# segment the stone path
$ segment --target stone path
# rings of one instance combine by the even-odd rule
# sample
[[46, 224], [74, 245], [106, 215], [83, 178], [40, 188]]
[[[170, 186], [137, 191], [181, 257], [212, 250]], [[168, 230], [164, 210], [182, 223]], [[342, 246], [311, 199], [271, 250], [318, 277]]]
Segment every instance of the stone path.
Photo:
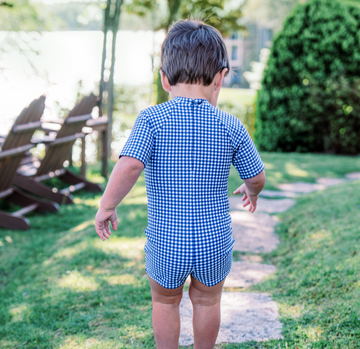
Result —
[[348, 173], [345, 177], [349, 179], [355, 180], [360, 179], [360, 172], [355, 172], [353, 173]]
[[274, 232], [274, 228], [278, 221], [277, 218], [268, 214], [255, 212], [253, 214], [248, 211], [241, 212], [239, 211], [233, 211], [230, 213], [232, 220], [233, 237], [235, 238], [234, 251], [247, 252], [252, 252], [256, 253], [263, 252], [270, 252], [275, 249], [279, 242], [279, 238]]
[[304, 193], [302, 194], [313, 192], [318, 190], [322, 190], [326, 188], [326, 186], [322, 184], [314, 184], [303, 182], [294, 182], [296, 183], [292, 183], [280, 184], [276, 186], [281, 190], [291, 192], [300, 193]]
[[[266, 199], [259, 197], [257, 204], [257, 212], [276, 213], [280, 213], [285, 211], [295, 205], [295, 200], [291, 199]], [[230, 209], [234, 209], [241, 210], [248, 212], [248, 207], [243, 207], [244, 202], [242, 201], [240, 196], [235, 196], [229, 198]]]
[[233, 263], [231, 271], [225, 281], [224, 287], [226, 288], [243, 287], [241, 288], [253, 286], [252, 285], [260, 282], [264, 277], [268, 276], [276, 271], [275, 266], [266, 264], [250, 262], [246, 261], [235, 261]]
[[[324, 189], [333, 185], [337, 185], [349, 180], [360, 179], [360, 172], [347, 174], [345, 179], [325, 178], [319, 178], [315, 184], [300, 182], [277, 185], [280, 191], [264, 190], [260, 196], [256, 212], [252, 214], [244, 207], [240, 196], [229, 197], [233, 235], [235, 239], [234, 251], [253, 253], [233, 263], [232, 269], [225, 282], [221, 303], [221, 323], [217, 343], [239, 343], [253, 340], [260, 341], [282, 338], [281, 332], [282, 326], [278, 319], [278, 307], [268, 294], [242, 292], [242, 290], [261, 281], [276, 271], [275, 266], [261, 263], [261, 257], [255, 254], [272, 252], [280, 241], [274, 231], [278, 218], [271, 214], [284, 212], [296, 204], [294, 198], [300, 195]], [[188, 293], [185, 292], [180, 306], [181, 326], [179, 346], [187, 346], [193, 344], [192, 319], [192, 308]], [[227, 292], [227, 288], [235, 289], [240, 288], [234, 292]], [[285, 199], [268, 199], [277, 197]]]
[[[272, 339], [281, 338], [281, 332], [282, 324], [277, 320], [278, 314], [278, 309], [276, 303], [272, 301], [268, 294], [256, 293], [232, 292], [223, 292], [221, 302], [222, 312], [221, 324], [219, 334], [217, 339], [217, 343], [239, 343], [252, 340], [261, 341]], [[193, 344], [192, 325], [192, 306], [187, 292], [185, 292], [180, 306], [181, 326], [180, 346], [186, 346]]]
[[260, 197], [283, 197], [294, 198], [298, 196], [298, 193], [287, 191], [280, 191], [268, 190], [264, 190], [260, 193]]

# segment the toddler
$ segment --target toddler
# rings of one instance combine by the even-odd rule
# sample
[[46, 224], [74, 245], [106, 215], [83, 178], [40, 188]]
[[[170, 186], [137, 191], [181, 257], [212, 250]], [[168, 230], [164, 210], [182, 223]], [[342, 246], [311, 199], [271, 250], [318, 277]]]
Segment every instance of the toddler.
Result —
[[148, 203], [148, 225], [145, 232], [147, 237], [145, 263], [150, 282], [153, 306], [153, 327], [157, 349], [178, 348], [180, 325], [179, 307], [186, 278], [191, 277], [189, 296], [193, 305], [194, 349], [214, 348], [220, 324], [220, 300], [224, 281], [231, 269], [233, 244], [227, 192], [230, 167], [232, 163], [244, 182], [233, 194], [243, 194], [244, 206], [248, 206], [251, 212], [255, 211], [259, 192], [263, 189], [265, 181], [264, 166], [250, 137], [242, 123], [235, 117], [215, 108], [223, 80], [229, 69], [229, 62], [224, 41], [216, 29], [197, 20], [177, 21], [169, 30], [161, 49], [161, 80], [164, 89], [170, 93], [171, 101], [148, 108], [141, 112], [113, 170], [96, 216], [96, 231], [102, 240], [110, 236], [110, 221], [113, 229], [117, 230], [116, 207], [131, 189], [144, 168]]

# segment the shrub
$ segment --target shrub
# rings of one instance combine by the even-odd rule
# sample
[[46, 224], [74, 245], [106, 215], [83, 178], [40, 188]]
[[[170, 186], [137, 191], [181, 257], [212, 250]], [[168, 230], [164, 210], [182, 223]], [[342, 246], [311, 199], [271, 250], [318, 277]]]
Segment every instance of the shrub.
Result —
[[218, 104], [218, 108], [222, 110], [227, 113], [231, 114], [235, 116], [242, 122], [252, 138], [254, 133], [255, 119], [255, 105], [253, 104], [248, 105], [235, 100], [231, 102], [222, 102]]
[[285, 22], [284, 27], [274, 41], [272, 51], [257, 100], [255, 139], [260, 149], [268, 151], [327, 152], [354, 154], [360, 153], [360, 8], [342, 4], [334, 0], [314, 0], [304, 5], [299, 5]]

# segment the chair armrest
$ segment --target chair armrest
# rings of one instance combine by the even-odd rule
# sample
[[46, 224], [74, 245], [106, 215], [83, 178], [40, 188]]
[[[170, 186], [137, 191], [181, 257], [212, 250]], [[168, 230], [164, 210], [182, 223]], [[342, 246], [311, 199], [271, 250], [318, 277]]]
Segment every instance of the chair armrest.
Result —
[[38, 137], [34, 137], [31, 139], [31, 143], [34, 144], [38, 144], [43, 143], [45, 144], [53, 142], [55, 140], [55, 136], [50, 136], [44, 135], [46, 136]]
[[61, 128], [61, 124], [57, 124], [48, 122], [44, 122], [43, 124], [42, 122], [41, 128], [43, 131], [50, 132], [58, 132]]
[[32, 144], [27, 144], [27, 145], [3, 151], [0, 152], [0, 160], [4, 159], [8, 157], [12, 157], [16, 155], [24, 154], [27, 151], [34, 147]]
[[107, 116], [103, 116], [96, 119], [91, 119], [87, 121], [86, 126], [93, 127], [104, 125], [106, 125], [108, 124], [108, 120]]
[[93, 131], [94, 130], [90, 127], [84, 126], [82, 129], [82, 133], [87, 134], [91, 134]]

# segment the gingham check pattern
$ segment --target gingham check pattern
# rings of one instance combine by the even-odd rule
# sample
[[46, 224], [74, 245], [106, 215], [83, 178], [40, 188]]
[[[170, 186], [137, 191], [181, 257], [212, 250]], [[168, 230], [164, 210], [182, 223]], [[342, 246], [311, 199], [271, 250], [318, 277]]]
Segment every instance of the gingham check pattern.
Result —
[[153, 279], [165, 288], [178, 288], [189, 274], [210, 287], [216, 284], [226, 277], [231, 270], [233, 239], [231, 235], [231, 222], [227, 192], [229, 172], [232, 163], [242, 179], [254, 177], [263, 170], [264, 166], [254, 145], [243, 124], [235, 117], [217, 109], [204, 99], [191, 99], [183, 97], [176, 97], [171, 101], [148, 108], [139, 115], [129, 138], [120, 155], [133, 157], [143, 162], [145, 166], [145, 176], [148, 199], [148, 225], [146, 229], [147, 241], [145, 246], [146, 256], [146, 270]]

